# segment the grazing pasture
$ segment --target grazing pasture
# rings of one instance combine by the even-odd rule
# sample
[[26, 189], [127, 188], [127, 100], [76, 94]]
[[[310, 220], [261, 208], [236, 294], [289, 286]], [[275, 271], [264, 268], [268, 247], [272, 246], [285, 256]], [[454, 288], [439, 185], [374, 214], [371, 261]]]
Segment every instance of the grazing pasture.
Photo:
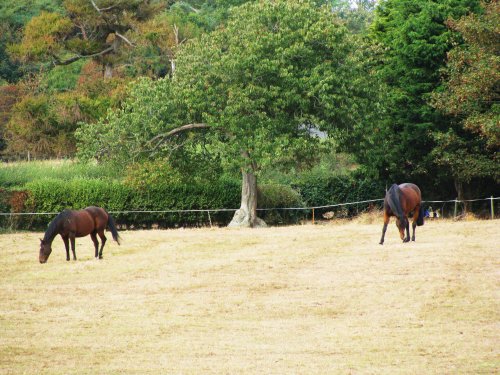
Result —
[[375, 225], [353, 222], [246, 230], [225, 228], [177, 230], [123, 231], [121, 247], [109, 240], [102, 261], [94, 260], [94, 248], [89, 237], [77, 239], [78, 262], [66, 262], [63, 241], [56, 237], [49, 263], [41, 265], [38, 261], [38, 245], [43, 233], [0, 234], [0, 374], [156, 374], [160, 373], [179, 374], [334, 374], [463, 374], [500, 372], [500, 304], [499, 298], [500, 220], [466, 222], [430, 221], [417, 229], [416, 242], [402, 244], [392, 220], [387, 231], [385, 245], [378, 245], [383, 223], [381, 218]]

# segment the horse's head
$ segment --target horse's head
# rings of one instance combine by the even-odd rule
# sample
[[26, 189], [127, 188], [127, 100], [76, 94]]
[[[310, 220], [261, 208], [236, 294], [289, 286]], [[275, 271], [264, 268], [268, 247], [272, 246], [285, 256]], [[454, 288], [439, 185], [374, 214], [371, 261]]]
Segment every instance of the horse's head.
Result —
[[40, 238], [41, 243], [40, 244], [39, 259], [40, 263], [46, 263], [52, 251], [51, 244], [41, 239]]
[[396, 224], [398, 228], [400, 235], [401, 240], [403, 240], [404, 242], [405, 236], [405, 230], [407, 226], [408, 220], [405, 216], [402, 216], [400, 219], [399, 216], [396, 220]]

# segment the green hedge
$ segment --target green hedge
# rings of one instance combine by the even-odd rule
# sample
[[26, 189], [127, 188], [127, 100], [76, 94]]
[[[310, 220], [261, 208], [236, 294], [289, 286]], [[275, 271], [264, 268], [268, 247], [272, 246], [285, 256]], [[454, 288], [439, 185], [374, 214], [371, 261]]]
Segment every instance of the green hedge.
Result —
[[[25, 209], [34, 212], [59, 212], [66, 208], [79, 209], [92, 205], [104, 207], [108, 211], [149, 211], [221, 208], [235, 208], [239, 202], [240, 186], [236, 183], [223, 182], [206, 184], [177, 184], [159, 187], [153, 186], [147, 189], [136, 190], [122, 183], [99, 180], [74, 180], [66, 182], [59, 180], [41, 180], [26, 184], [25, 188], [29, 194], [25, 204]], [[161, 227], [188, 226], [201, 225], [208, 221], [208, 214], [204, 212], [194, 213], [117, 213], [112, 215], [118, 224], [133, 227], [148, 227], [155, 224]], [[22, 227], [33, 228], [44, 228], [52, 217], [37, 215], [23, 221]], [[211, 218], [214, 223], [223, 224], [230, 219], [230, 212], [211, 213]]]
[[[310, 207], [321, 206], [382, 198], [385, 196], [385, 186], [379, 181], [366, 177], [359, 173], [330, 176], [306, 176], [292, 183], [292, 187], [301, 195], [306, 205]], [[323, 211], [334, 211], [338, 217], [351, 217], [371, 206], [370, 204], [361, 204], [359, 205], [353, 205], [336, 208], [327, 208], [322, 210], [318, 210], [318, 215]]]
[[[92, 205], [100, 206], [111, 212], [122, 211], [201, 210], [220, 208], [237, 209], [240, 203], [241, 185], [238, 181], [227, 180], [205, 183], [152, 185], [141, 189], [134, 188], [121, 182], [96, 179], [77, 179], [66, 181], [55, 179], [45, 179], [27, 183], [20, 192], [3, 190], [0, 202], [0, 212], [48, 212], [57, 213], [67, 208], [79, 209]], [[316, 177], [311, 176], [303, 177], [290, 186], [277, 184], [266, 184], [259, 187], [258, 208], [271, 210], [262, 210], [257, 214], [271, 225], [296, 223], [311, 213], [305, 210], [285, 210], [281, 208], [294, 207], [318, 206], [384, 197], [385, 188], [375, 181], [354, 175], [342, 175], [340, 176]], [[155, 225], [159, 227], [197, 226], [207, 225], [210, 219], [213, 225], [227, 225], [232, 217], [234, 211], [210, 212], [210, 218], [206, 211], [199, 212], [184, 212], [144, 213], [136, 212], [114, 213], [113, 216], [118, 224], [131, 228], [146, 228]], [[55, 215], [35, 215], [0, 218], [0, 227], [15, 227], [21, 229], [44, 229]], [[336, 209], [327, 209], [323, 211], [335, 211], [337, 216], [352, 216], [369, 205], [357, 205]], [[318, 209], [318, 217], [322, 212]]]
[[[4, 189], [0, 189], [0, 212], [4, 213], [12, 211], [11, 210], [11, 206], [9, 200], [11, 194], [10, 191]], [[2, 216], [4, 215], [0, 216], [0, 228], [6, 228], [10, 226], [9, 217], [7, 216]]]

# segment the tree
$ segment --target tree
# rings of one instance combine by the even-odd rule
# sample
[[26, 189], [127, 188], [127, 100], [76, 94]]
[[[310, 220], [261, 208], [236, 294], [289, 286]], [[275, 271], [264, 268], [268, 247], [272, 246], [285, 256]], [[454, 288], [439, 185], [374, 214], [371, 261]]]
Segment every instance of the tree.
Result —
[[376, 3], [376, 0], [358, 0], [354, 1], [346, 0], [336, 0], [334, 1], [326, 1], [332, 8], [333, 11], [342, 19], [346, 20], [346, 25], [350, 31], [356, 34], [365, 33], [367, 29], [373, 20]]
[[447, 23], [450, 29], [458, 32], [465, 43], [456, 45], [448, 54], [448, 59], [444, 74], [444, 82], [442, 87], [434, 92], [432, 104], [437, 109], [447, 115], [452, 116], [455, 120], [452, 128], [435, 134], [436, 144], [433, 154], [438, 162], [451, 170], [460, 199], [463, 197], [463, 186], [475, 178], [493, 178], [496, 182], [500, 181], [498, 150], [500, 146], [500, 108], [499, 104], [500, 70], [500, 25], [500, 7], [497, 1], [484, 4], [484, 12], [468, 15], [456, 20], [450, 19]]
[[172, 75], [175, 70], [176, 60], [176, 53], [180, 46], [187, 41], [201, 34], [202, 30], [191, 21], [187, 15], [175, 9], [167, 12], [163, 12], [147, 21], [139, 24], [135, 30], [131, 34], [136, 43], [136, 47], [131, 52], [129, 58], [130, 66], [137, 71], [133, 76], [142, 75], [147, 75], [157, 77], [163, 77], [168, 74]]
[[[248, 4], [234, 8], [227, 25], [185, 45], [177, 54], [177, 69], [170, 85], [163, 79], [150, 85], [151, 90], [141, 101], [163, 102], [160, 110], [144, 113], [151, 106], [133, 105], [112, 114], [97, 128], [86, 124], [79, 135], [82, 142], [79, 149], [92, 149], [94, 155], [101, 153], [108, 146], [93, 141], [95, 133], [103, 131], [114, 134], [115, 143], [120, 138], [122, 147], [128, 148], [132, 144], [139, 145], [136, 151], [149, 153], [171, 148], [173, 138], [186, 137], [186, 132], [195, 129], [203, 131], [203, 141], [209, 143], [209, 147], [224, 159], [224, 165], [240, 168], [242, 177], [242, 194], [241, 205], [231, 225], [255, 226], [263, 223], [256, 216], [257, 200], [257, 175], [262, 168], [274, 164], [282, 157], [306, 151], [313, 153], [316, 140], [312, 129], [328, 130], [332, 133], [351, 127], [361, 115], [356, 106], [365, 104], [365, 98], [358, 102], [364, 91], [359, 86], [357, 61], [351, 57], [352, 48], [346, 28], [325, 8], [318, 8], [307, 2], [296, 3], [281, 0]], [[127, 139], [131, 134], [119, 126], [132, 116], [137, 124], [146, 121], [149, 137], [136, 135], [143, 141], [129, 143]], [[160, 122], [147, 120], [145, 116], [164, 119]]]
[[13, 159], [28, 156], [35, 158], [66, 157], [73, 157], [75, 150], [74, 132], [79, 121], [95, 121], [104, 115], [109, 108], [116, 105], [119, 100], [120, 92], [118, 88], [121, 83], [119, 79], [111, 79], [104, 82], [99, 77], [99, 69], [90, 61], [85, 64], [73, 64], [69, 66], [60, 66], [44, 74], [36, 75], [33, 79], [21, 81], [15, 86], [18, 94], [14, 101], [7, 107], [6, 120], [4, 135], [8, 145], [3, 152], [5, 158]]
[[433, 134], [450, 128], [453, 119], [433, 108], [429, 103], [431, 93], [441, 85], [440, 69], [446, 64], [446, 54], [452, 47], [454, 32], [446, 27], [445, 22], [449, 17], [457, 18], [477, 9], [479, 2], [474, 0], [446, 0], [437, 2], [429, 0], [386, 0], [379, 3], [371, 32], [373, 42], [379, 44], [384, 52], [380, 64], [376, 65], [378, 75], [386, 87], [386, 114], [378, 120], [366, 125], [361, 144], [370, 144], [368, 148], [354, 146], [354, 151], [363, 163], [381, 178], [389, 183], [404, 180], [417, 180], [427, 186], [437, 179], [446, 180], [451, 173], [435, 162], [432, 152], [436, 144]]
[[14, 83], [24, 75], [33, 69], [32, 67], [20, 66], [10, 59], [7, 50], [8, 45], [12, 44], [19, 43], [21, 38], [19, 32], [32, 17], [39, 14], [43, 11], [50, 12], [61, 11], [60, 1], [56, 0], [22, 0], [16, 1], [4, 0], [0, 0], [0, 85], [3, 79], [10, 83]]
[[9, 50], [12, 55], [24, 62], [31, 61], [47, 61], [55, 65], [67, 65], [84, 58], [92, 58], [103, 66], [103, 76], [109, 79], [113, 74], [113, 66], [120, 60], [124, 46], [133, 47], [134, 43], [125, 35], [137, 24], [150, 18], [164, 4], [145, 0], [131, 0], [127, 1], [119, 0], [65, 0], [63, 3], [65, 14], [49, 12], [43, 12], [38, 16], [32, 18], [26, 26], [21, 43], [12, 45]]

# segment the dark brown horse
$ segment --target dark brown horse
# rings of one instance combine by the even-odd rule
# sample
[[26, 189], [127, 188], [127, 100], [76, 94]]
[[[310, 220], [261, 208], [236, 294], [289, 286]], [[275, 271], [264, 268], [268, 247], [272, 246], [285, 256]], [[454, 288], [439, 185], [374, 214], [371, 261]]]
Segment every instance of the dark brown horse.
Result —
[[[103, 208], [97, 207], [88, 207], [82, 210], [64, 210], [50, 223], [43, 239], [41, 239], [39, 258], [40, 263], [46, 263], [52, 251], [51, 245], [55, 237], [60, 234], [64, 242], [66, 250], [66, 260], [70, 261], [69, 248], [69, 242], [71, 242], [71, 247], [73, 255], [73, 260], [76, 260], [75, 245], [75, 238], [90, 235], [95, 247], [95, 257], [101, 259], [104, 246], [106, 242], [106, 237], [103, 231], [108, 227], [112, 234], [113, 239], [119, 244], [120, 239], [113, 218]], [[96, 236], [99, 235], [101, 242], [101, 247], [98, 252], [99, 243]]]
[[[421, 198], [421, 191], [415, 184], [409, 183], [405, 183], [400, 185], [393, 184], [387, 192], [384, 201], [384, 224], [380, 244], [383, 244], [386, 230], [391, 216], [396, 216], [396, 224], [400, 233], [400, 236], [403, 242], [410, 242], [410, 236], [408, 216], [412, 213], [413, 219], [412, 225], [413, 229], [412, 241], [415, 241], [415, 228], [424, 224], [424, 211]], [[405, 228], [407, 232], [406, 239], [405, 236]]]

